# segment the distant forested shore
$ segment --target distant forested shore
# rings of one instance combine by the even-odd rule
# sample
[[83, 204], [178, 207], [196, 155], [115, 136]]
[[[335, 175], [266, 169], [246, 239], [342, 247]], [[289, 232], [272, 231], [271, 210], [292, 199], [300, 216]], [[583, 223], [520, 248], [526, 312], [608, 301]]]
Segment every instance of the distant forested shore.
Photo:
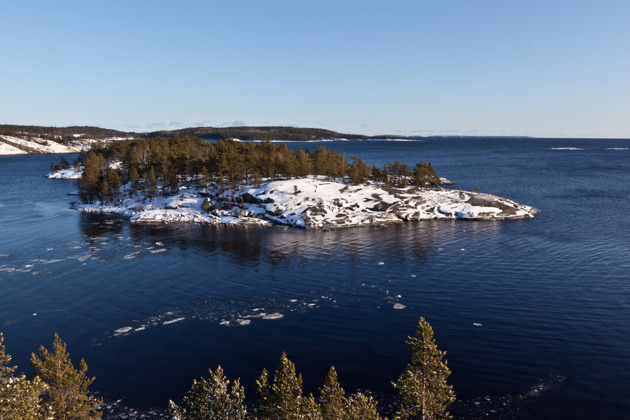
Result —
[[235, 139], [250, 141], [280, 140], [285, 141], [316, 141], [328, 139], [365, 140], [372, 139], [392, 138], [396, 136], [384, 135], [376, 136], [342, 133], [330, 130], [318, 128], [307, 128], [280, 126], [226, 127], [193, 127], [174, 130], [163, 130], [146, 132], [122, 131], [91, 126], [75, 126], [63, 127], [20, 125], [0, 125], [0, 135], [14, 136], [29, 135], [53, 139], [75, 138], [80, 137], [100, 139], [113, 138], [132, 138], [137, 139], [159, 137], [195, 136], [210, 140]]

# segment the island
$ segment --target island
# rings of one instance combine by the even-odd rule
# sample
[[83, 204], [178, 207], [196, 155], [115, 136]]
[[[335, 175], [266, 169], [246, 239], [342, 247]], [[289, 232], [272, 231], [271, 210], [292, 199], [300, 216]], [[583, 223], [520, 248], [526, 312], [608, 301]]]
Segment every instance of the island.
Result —
[[48, 177], [78, 178], [80, 200], [71, 206], [78, 211], [125, 215], [134, 223], [194, 223], [220, 225], [265, 226], [280, 225], [310, 229], [330, 229], [354, 226], [383, 225], [408, 221], [438, 219], [503, 220], [532, 218], [538, 212], [534, 208], [489, 194], [442, 188], [448, 181], [438, 176], [430, 163], [418, 162], [413, 169], [399, 161], [381, 166], [368, 165], [356, 156], [348, 160], [346, 156], [320, 146], [315, 151], [303, 150], [291, 151], [285, 144], [249, 143], [230, 140], [210, 141], [190, 136], [176, 136], [172, 138], [157, 138], [115, 142], [82, 152], [77, 165], [72, 167], [64, 159]]

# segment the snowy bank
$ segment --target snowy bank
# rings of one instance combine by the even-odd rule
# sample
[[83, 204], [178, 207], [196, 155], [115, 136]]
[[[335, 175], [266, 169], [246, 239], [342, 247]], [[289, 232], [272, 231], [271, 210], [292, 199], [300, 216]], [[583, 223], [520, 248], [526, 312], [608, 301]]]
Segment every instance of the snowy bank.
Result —
[[182, 187], [182, 192], [174, 196], [145, 199], [139, 194], [121, 194], [116, 204], [76, 204], [73, 208], [86, 212], [110, 213], [127, 216], [135, 223], [190, 223], [240, 225], [264, 225], [279, 224], [310, 229], [317, 228], [327, 229], [365, 225], [375, 225], [417, 220], [448, 219], [488, 220], [500, 220], [532, 218], [538, 212], [534, 208], [516, 203], [510, 200], [488, 194], [443, 189], [439, 190], [412, 187], [398, 188], [374, 184], [354, 186], [320, 177], [305, 178], [264, 182], [257, 186], [245, 185], [224, 189], [214, 186], [203, 189]]
[[64, 145], [54, 141], [46, 139], [29, 137], [17, 137], [5, 135], [0, 135], [0, 154], [54, 154], [75, 153], [79, 151], [79, 148]]
[[54, 179], [80, 179], [83, 172], [82, 168], [78, 167], [80, 168], [75, 168], [63, 169], [55, 171], [50, 172], [47, 176], [47, 178]]

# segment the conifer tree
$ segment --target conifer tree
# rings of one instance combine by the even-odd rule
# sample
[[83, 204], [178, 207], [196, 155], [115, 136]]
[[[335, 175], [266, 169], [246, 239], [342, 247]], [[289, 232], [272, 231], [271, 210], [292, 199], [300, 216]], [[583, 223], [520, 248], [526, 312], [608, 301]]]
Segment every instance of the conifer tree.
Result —
[[384, 419], [378, 414], [377, 407], [377, 401], [370, 397], [358, 392], [351, 394], [346, 400], [343, 420], [387, 420], [385, 417]]
[[240, 384], [240, 379], [234, 380], [230, 389], [228, 390], [230, 382], [224, 375], [222, 368], [218, 366], [214, 372], [209, 368], [208, 379], [193, 380], [193, 384], [182, 402], [181, 406], [177, 406], [173, 401], [169, 401], [169, 409], [175, 420], [243, 420], [249, 418], [244, 402], [245, 396], [244, 389]]
[[447, 385], [447, 379], [451, 372], [447, 365], [447, 361], [443, 359], [446, 352], [438, 349], [433, 336], [433, 331], [429, 323], [421, 317], [414, 337], [409, 336], [407, 341], [411, 357], [411, 361], [393, 385], [398, 389], [402, 399], [402, 403], [396, 414], [396, 419], [407, 419], [413, 416], [418, 416], [422, 419], [451, 418], [446, 408], [457, 399], [451, 385]]
[[54, 412], [50, 404], [43, 399], [42, 395], [50, 389], [38, 376], [28, 380], [24, 374], [19, 375], [21, 376], [8, 378], [5, 383], [0, 385], [0, 420], [41, 420], [54, 418]]
[[320, 390], [320, 399], [322, 416], [324, 420], [335, 420], [339, 419], [350, 420], [382, 420], [376, 409], [377, 403], [373, 398], [360, 393], [354, 393], [345, 398], [345, 392], [338, 382], [337, 373], [333, 366], [328, 373], [324, 384]]
[[304, 397], [302, 387], [302, 376], [296, 374], [295, 366], [287, 357], [283, 352], [280, 363], [274, 374], [273, 383], [269, 384], [269, 375], [265, 368], [260, 377], [255, 383], [260, 407], [256, 417], [259, 419], [284, 419], [288, 420], [309, 419], [321, 419], [321, 415], [320, 408], [315, 401], [313, 396]]
[[322, 414], [324, 419], [327, 420], [339, 419], [344, 418], [346, 401], [345, 392], [339, 384], [336, 369], [332, 365], [325, 379], [324, 385], [320, 389], [320, 401], [322, 408]]
[[0, 331], [0, 385], [13, 376], [13, 374], [17, 368], [17, 366], [11, 366], [10, 363], [12, 358], [8, 353], [7, 355], [5, 350], [3, 333]]
[[100, 418], [101, 414], [99, 410], [103, 400], [89, 394], [88, 388], [95, 378], [87, 378], [86, 373], [88, 368], [84, 360], [81, 360], [79, 371], [75, 369], [66, 350], [66, 344], [61, 342], [59, 335], [55, 334], [51, 352], [41, 346], [39, 352], [39, 357], [33, 353], [31, 357], [31, 365], [34, 369], [34, 376], [38, 376], [48, 385], [49, 389], [44, 401], [50, 404], [54, 412], [54, 419], [64, 420], [73, 419], [95, 419]]
[[43, 419], [50, 418], [52, 413], [50, 406], [41, 400], [40, 396], [48, 389], [47, 385], [41, 381], [38, 377], [28, 380], [24, 374], [17, 377], [12, 376], [18, 366], [10, 366], [11, 357], [5, 350], [3, 334], [0, 332], [0, 420], [18, 419], [27, 420]]

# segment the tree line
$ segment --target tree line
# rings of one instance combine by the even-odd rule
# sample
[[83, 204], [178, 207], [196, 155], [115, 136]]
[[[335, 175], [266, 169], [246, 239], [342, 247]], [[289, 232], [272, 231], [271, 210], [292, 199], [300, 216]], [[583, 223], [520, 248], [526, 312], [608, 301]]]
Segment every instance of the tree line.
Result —
[[[175, 420], [198, 420], [202, 419], [241, 420], [311, 419], [316, 420], [387, 420], [379, 414], [377, 400], [360, 392], [348, 394], [340, 385], [335, 368], [331, 367], [316, 398], [312, 393], [304, 394], [301, 374], [296, 373], [296, 367], [283, 352], [278, 366], [272, 376], [265, 368], [254, 384], [258, 403], [256, 407], [246, 405], [244, 388], [238, 379], [231, 381], [226, 377], [220, 365], [214, 370], [209, 369], [207, 378], [196, 379], [180, 404], [169, 400], [169, 410]], [[78, 370], [73, 366], [64, 344], [56, 333], [51, 351], [40, 346], [39, 356], [33, 353], [31, 357], [32, 374], [29, 378], [23, 374], [15, 376], [16, 366], [10, 366], [11, 356], [5, 353], [4, 336], [0, 332], [0, 420], [8, 419], [39, 420], [99, 419], [103, 400], [94, 396], [88, 389], [95, 378], [87, 377], [87, 364], [82, 359]], [[451, 385], [447, 383], [450, 370], [444, 357], [447, 352], [437, 349], [431, 326], [424, 318], [420, 318], [415, 334], [407, 339], [410, 361], [393, 385], [399, 391], [400, 399], [393, 420], [416, 418], [424, 419], [451, 418], [446, 408], [457, 399]]]
[[[147, 198], [177, 193], [180, 179], [191, 180], [206, 186], [211, 183], [234, 185], [238, 184], [259, 183], [263, 179], [286, 179], [311, 175], [321, 175], [333, 178], [346, 178], [354, 185], [372, 181], [403, 188], [411, 183], [420, 188], [429, 185], [438, 186], [442, 183], [430, 163], [417, 163], [413, 170], [406, 164], [400, 162], [388, 163], [380, 167], [366, 164], [356, 156], [349, 161], [345, 155], [318, 145], [314, 152], [301, 149], [292, 152], [285, 144], [274, 144], [270, 142], [250, 143], [227, 140], [212, 142], [193, 136], [177, 136], [169, 138], [158, 137], [154, 138], [113, 142], [107, 145], [97, 145], [92, 149], [81, 153], [80, 159], [83, 164], [83, 174], [79, 182], [80, 194], [84, 202], [105, 201], [114, 197], [122, 184], [130, 183], [130, 192], [142, 191]], [[122, 162], [121, 166], [114, 168], [110, 166], [110, 162]]]

